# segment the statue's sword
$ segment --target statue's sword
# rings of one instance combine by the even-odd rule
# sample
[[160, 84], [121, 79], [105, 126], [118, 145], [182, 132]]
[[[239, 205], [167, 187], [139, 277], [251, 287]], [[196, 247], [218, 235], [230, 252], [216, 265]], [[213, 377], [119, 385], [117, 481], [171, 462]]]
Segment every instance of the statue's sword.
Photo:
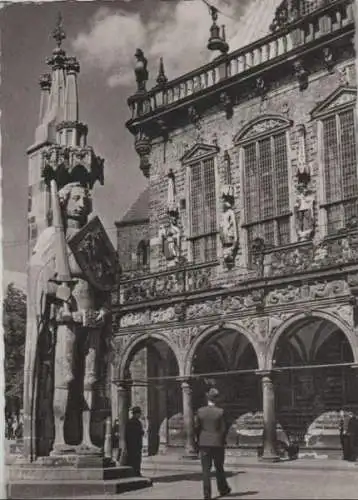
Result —
[[68, 259], [67, 247], [59, 199], [56, 181], [52, 179], [50, 184], [53, 215], [53, 225], [55, 229], [56, 259], [56, 274], [52, 281], [59, 285], [56, 292], [56, 297], [64, 303], [64, 314], [69, 314], [69, 300], [71, 297], [73, 287], [76, 281], [71, 278], [70, 269]]

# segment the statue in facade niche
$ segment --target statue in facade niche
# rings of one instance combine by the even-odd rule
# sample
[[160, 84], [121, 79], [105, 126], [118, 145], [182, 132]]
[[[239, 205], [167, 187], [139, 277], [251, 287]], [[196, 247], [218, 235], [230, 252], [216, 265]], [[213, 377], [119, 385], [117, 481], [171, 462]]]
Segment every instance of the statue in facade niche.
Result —
[[171, 261], [178, 263], [180, 259], [181, 253], [181, 231], [179, 225], [179, 215], [177, 211], [168, 213], [169, 222], [167, 226], [161, 229], [162, 245], [162, 250], [165, 256], [166, 260]]
[[235, 200], [234, 193], [234, 186], [230, 185], [225, 185], [222, 191], [222, 205], [223, 211], [221, 216], [220, 233], [221, 244], [222, 244], [223, 259], [226, 265], [230, 268], [234, 266], [235, 260], [239, 245], [239, 241], [236, 217], [235, 213], [233, 209]]
[[166, 260], [178, 263], [181, 255], [181, 230], [179, 226], [179, 212], [176, 199], [175, 175], [171, 168], [167, 176], [168, 180], [167, 201], [167, 211], [168, 221], [166, 226], [160, 228], [160, 235], [162, 243], [162, 250], [165, 256]]
[[[100, 449], [93, 442], [92, 422], [96, 403], [101, 396], [100, 387], [105, 387], [106, 367], [109, 346], [110, 324], [109, 320], [110, 292], [113, 286], [113, 267], [115, 263], [115, 252], [97, 216], [88, 222], [88, 217], [91, 211], [91, 199], [88, 187], [80, 182], [71, 182], [57, 191], [56, 180], [51, 180], [51, 193], [53, 216], [53, 225], [45, 229], [38, 239], [29, 262], [29, 281], [32, 294], [28, 297], [26, 351], [25, 355], [24, 430], [25, 439], [24, 454], [32, 460], [39, 456], [75, 453], [99, 453]], [[88, 254], [88, 236], [92, 242], [91, 255]], [[102, 266], [96, 265], [99, 259]]]
[[315, 208], [315, 195], [314, 191], [307, 186], [300, 184], [297, 187], [297, 193], [295, 207], [296, 229], [297, 236], [299, 241], [302, 241], [310, 239], [313, 236], [315, 228], [315, 216], [314, 212]]

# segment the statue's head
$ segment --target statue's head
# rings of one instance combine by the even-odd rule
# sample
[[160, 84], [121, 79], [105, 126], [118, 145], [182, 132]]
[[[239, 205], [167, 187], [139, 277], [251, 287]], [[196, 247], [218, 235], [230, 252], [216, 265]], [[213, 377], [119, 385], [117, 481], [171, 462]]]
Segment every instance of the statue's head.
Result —
[[66, 219], [71, 219], [83, 225], [86, 223], [89, 215], [92, 211], [92, 201], [90, 193], [87, 187], [78, 182], [74, 182], [66, 185], [59, 192], [59, 196], [60, 204]]

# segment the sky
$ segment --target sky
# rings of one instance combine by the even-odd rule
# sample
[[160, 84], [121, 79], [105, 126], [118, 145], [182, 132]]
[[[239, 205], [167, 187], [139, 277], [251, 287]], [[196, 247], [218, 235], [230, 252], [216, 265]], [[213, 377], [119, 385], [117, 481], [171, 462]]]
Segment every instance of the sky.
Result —
[[[11, 276], [17, 279], [26, 270], [27, 252], [27, 149], [34, 141], [35, 128], [38, 124], [40, 93], [38, 82], [40, 75], [48, 70], [45, 61], [55, 46], [50, 34], [55, 25], [58, 13], [61, 12], [67, 37], [63, 45], [68, 55], [75, 55], [80, 63], [79, 88], [80, 120], [89, 126], [88, 143], [94, 147], [96, 153], [105, 158], [105, 185], [93, 188], [94, 213], [99, 215], [111, 238], [115, 244], [115, 222], [121, 218], [148, 183], [139, 168], [139, 159], [134, 150], [134, 139], [124, 126], [129, 117], [127, 98], [135, 91], [134, 54], [137, 47], [142, 48], [148, 60], [149, 77], [148, 88], [152, 87], [158, 71], [159, 58], [163, 57], [167, 77], [171, 79], [208, 62], [214, 55], [206, 48], [211, 20], [207, 6], [202, 0], [153, 0], [69, 1], [63, 2], [25, 3], [9, 4], [0, 10], [1, 47], [1, 83], [0, 106], [1, 111], [2, 225], [4, 278], [11, 281]], [[225, 24], [230, 50], [239, 48], [266, 34], [280, 0], [210, 0], [211, 4], [219, 8], [224, 15], [219, 14], [219, 24]]]

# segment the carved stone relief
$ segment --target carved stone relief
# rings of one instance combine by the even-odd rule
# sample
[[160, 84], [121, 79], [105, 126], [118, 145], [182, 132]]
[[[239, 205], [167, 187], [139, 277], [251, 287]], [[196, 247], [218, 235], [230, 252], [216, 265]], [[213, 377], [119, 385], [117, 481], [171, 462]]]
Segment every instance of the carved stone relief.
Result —
[[150, 311], [148, 310], [146, 311], [134, 312], [130, 312], [123, 315], [120, 321], [120, 326], [122, 327], [126, 327], [138, 325], [144, 325], [149, 324], [150, 320]]
[[150, 311], [150, 319], [152, 323], [164, 322], [171, 321], [175, 319], [176, 319], [176, 311], [174, 306], [172, 307], [164, 308], [153, 310]]
[[347, 324], [350, 328], [354, 328], [354, 319], [353, 308], [351, 305], [347, 304], [338, 304], [338, 305], [331, 307], [326, 311], [333, 314], [336, 316], [342, 321]]
[[187, 307], [186, 316], [187, 319], [191, 319], [203, 317], [210, 315], [220, 314], [222, 311], [222, 307], [221, 300], [219, 297], [218, 299], [204, 302], [200, 303], [192, 304]]
[[262, 342], [268, 337], [269, 329], [269, 317], [251, 317], [240, 320], [236, 323], [241, 324], [244, 329], [251, 333], [253, 333], [257, 341], [258, 342]]
[[265, 305], [269, 306], [285, 304], [293, 302], [306, 301], [322, 298], [330, 298], [349, 294], [349, 288], [347, 282], [343, 280], [317, 282], [310, 284], [304, 284], [299, 286], [289, 285], [284, 288], [273, 290], [268, 293], [265, 298]]
[[186, 355], [192, 343], [195, 338], [200, 332], [199, 327], [193, 326], [195, 327], [191, 327], [175, 328], [164, 332], [164, 334], [168, 339], [169, 345], [175, 346], [177, 353], [179, 357], [179, 362], [183, 363]]

